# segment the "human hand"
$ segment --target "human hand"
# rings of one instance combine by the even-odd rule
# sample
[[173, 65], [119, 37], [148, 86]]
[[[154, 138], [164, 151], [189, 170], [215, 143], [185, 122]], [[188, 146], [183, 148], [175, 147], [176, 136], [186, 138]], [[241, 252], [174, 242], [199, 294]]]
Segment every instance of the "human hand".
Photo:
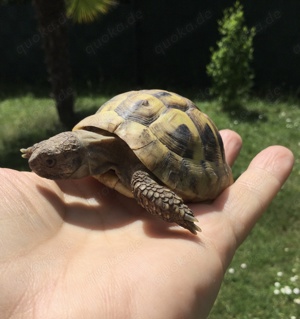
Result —
[[[190, 204], [203, 231], [196, 236], [177, 226], [173, 226], [146, 213], [136, 202], [108, 189], [92, 178], [86, 178], [81, 180], [53, 181], [41, 178], [33, 173], [0, 169], [0, 306], [2, 318], [106, 318], [206, 318], [216, 298], [225, 272], [237, 248], [241, 244], [281, 187], [290, 173], [293, 165], [293, 156], [289, 150], [279, 146], [274, 146], [266, 149], [255, 157], [248, 168], [233, 185], [228, 188], [211, 204]], [[221, 132], [223, 139], [228, 163], [232, 165], [241, 147], [241, 140], [236, 133], [227, 130]]]

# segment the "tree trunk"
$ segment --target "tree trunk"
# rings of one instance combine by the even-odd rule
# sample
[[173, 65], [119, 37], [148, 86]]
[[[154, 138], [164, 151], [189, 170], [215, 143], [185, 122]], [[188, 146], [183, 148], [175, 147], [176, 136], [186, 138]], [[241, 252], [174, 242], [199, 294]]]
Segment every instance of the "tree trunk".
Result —
[[[140, 19], [136, 19], [134, 26], [134, 40], [135, 60], [135, 77], [136, 83], [139, 87], [143, 87], [144, 83], [142, 63], [142, 55], [143, 57], [142, 51], [142, 47], [141, 43], [143, 38], [143, 35], [141, 29], [141, 21]], [[131, 0], [132, 10], [135, 16], [138, 12], [142, 12], [138, 3], [139, 2], [135, 0]]]
[[52, 95], [56, 102], [56, 106], [60, 121], [68, 128], [74, 124], [75, 117], [74, 110], [74, 93], [72, 85], [70, 61], [68, 46], [68, 30], [65, 4], [64, 0], [32, 0], [36, 11], [39, 28], [43, 42], [45, 54], [45, 59], [50, 82], [52, 87]]

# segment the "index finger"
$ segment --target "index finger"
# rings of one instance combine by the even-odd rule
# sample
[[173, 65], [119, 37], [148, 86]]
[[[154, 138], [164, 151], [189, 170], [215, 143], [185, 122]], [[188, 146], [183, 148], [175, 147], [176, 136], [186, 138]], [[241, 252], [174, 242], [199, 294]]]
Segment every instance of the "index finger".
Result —
[[224, 212], [230, 220], [231, 225], [236, 241], [237, 245], [240, 245], [263, 213], [279, 191], [292, 171], [294, 160], [294, 156], [290, 150], [282, 146], [271, 146], [260, 152], [251, 162], [247, 169], [236, 181], [229, 189], [227, 195], [226, 203], [224, 207]]

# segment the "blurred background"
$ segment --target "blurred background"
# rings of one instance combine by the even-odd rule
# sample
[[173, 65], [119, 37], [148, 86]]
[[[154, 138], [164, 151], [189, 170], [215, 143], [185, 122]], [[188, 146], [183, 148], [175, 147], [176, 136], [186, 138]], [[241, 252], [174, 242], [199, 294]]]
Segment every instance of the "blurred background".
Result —
[[[221, 18], [223, 10], [235, 2], [222, 0], [208, 1], [191, 0], [185, 1], [155, 1], [122, 0], [105, 14], [96, 18], [91, 24], [77, 24], [71, 20], [67, 21], [71, 64], [74, 82], [80, 87], [92, 87], [96, 89], [119, 86], [132, 87], [152, 87], [206, 89], [210, 84], [205, 67], [210, 61], [210, 47], [214, 47], [218, 37], [217, 20]], [[255, 84], [254, 89], [257, 94], [270, 94], [269, 90], [275, 87], [277, 91], [299, 94], [300, 78], [299, 74], [300, 64], [300, 2], [296, 0], [268, 0], [262, 1], [244, 0], [243, 3], [247, 25], [256, 27], [256, 35], [254, 39], [254, 57], [253, 66], [255, 73]], [[38, 32], [35, 12], [31, 1], [3, 1], [0, 10], [0, 36], [1, 40], [0, 61], [0, 82], [4, 84], [35, 86], [47, 85], [47, 76], [42, 48], [42, 35]]]

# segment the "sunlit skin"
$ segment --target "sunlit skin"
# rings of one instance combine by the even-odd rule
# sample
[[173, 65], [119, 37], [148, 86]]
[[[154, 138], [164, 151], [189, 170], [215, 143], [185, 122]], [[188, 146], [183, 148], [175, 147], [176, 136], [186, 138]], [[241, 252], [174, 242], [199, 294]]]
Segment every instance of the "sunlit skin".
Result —
[[[0, 300], [1, 318], [61, 318], [133, 318], [207, 318], [218, 293], [225, 272], [236, 250], [244, 240], [290, 174], [293, 164], [293, 154], [282, 146], [272, 146], [259, 153], [251, 162], [247, 170], [211, 204], [190, 204], [203, 230], [196, 236], [177, 226], [173, 226], [146, 213], [135, 201], [101, 185], [98, 181], [90, 177], [81, 180], [53, 181], [42, 178], [33, 173], [1, 169], [0, 174]], [[236, 133], [227, 130], [221, 131], [228, 163], [233, 164], [241, 148], [241, 139]]]

